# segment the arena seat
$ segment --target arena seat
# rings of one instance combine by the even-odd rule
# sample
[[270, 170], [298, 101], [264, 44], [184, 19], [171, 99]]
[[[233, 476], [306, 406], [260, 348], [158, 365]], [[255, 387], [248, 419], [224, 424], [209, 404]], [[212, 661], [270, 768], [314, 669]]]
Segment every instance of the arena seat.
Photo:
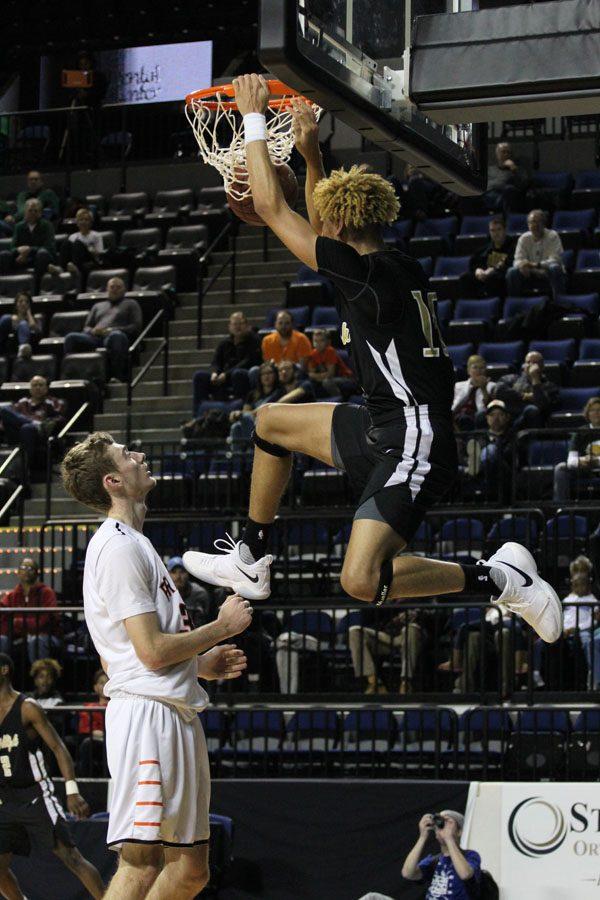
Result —
[[140, 221], [149, 208], [148, 194], [144, 192], [134, 192], [130, 193], [119, 193], [112, 195], [109, 203], [107, 215], [101, 216], [100, 222], [105, 229], [111, 229], [116, 231], [120, 234], [126, 227], [130, 226], [135, 222]]
[[467, 344], [453, 345], [448, 344], [447, 350], [456, 372], [461, 374], [465, 372], [468, 359], [474, 352], [474, 347], [472, 343], [465, 343]]
[[87, 283], [87, 295], [92, 294], [105, 293], [108, 281], [114, 277], [120, 277], [124, 282], [127, 289], [130, 282], [129, 271], [125, 268], [116, 268], [114, 269], [109, 269], [93, 270], [89, 273]]
[[430, 256], [426, 256], [424, 257], [418, 257], [417, 261], [418, 261], [427, 277], [431, 277], [433, 270], [433, 258]]
[[600, 174], [597, 169], [592, 170], [586, 170], [578, 173], [575, 177], [574, 187], [571, 193], [571, 205], [573, 209], [597, 208], [600, 202]]
[[77, 353], [64, 356], [61, 363], [60, 372], [60, 378], [66, 380], [73, 378], [80, 378], [92, 382], [101, 388], [106, 382], [106, 358], [104, 353], [92, 352], [87, 353]]
[[482, 216], [465, 215], [462, 219], [459, 232], [454, 239], [454, 253], [457, 255], [470, 255], [476, 252], [485, 244], [489, 234], [489, 223], [491, 219], [490, 215]]
[[508, 320], [519, 314], [528, 312], [532, 309], [536, 308], [549, 299], [548, 297], [539, 295], [534, 297], [507, 297], [504, 302], [503, 319]]
[[559, 294], [556, 298], [556, 302], [564, 305], [571, 306], [575, 309], [584, 310], [595, 316], [600, 312], [600, 303], [599, 294], [594, 292], [586, 294]]
[[[382, 710], [363, 709], [350, 711], [343, 719], [342, 736], [342, 746], [343, 752], [351, 755], [351, 762], [355, 762], [361, 766], [377, 766], [378, 759], [377, 754], [386, 754], [396, 741], [398, 733], [397, 719], [392, 711]], [[385, 756], [379, 762], [385, 765], [387, 761]]]
[[569, 372], [569, 387], [585, 388], [592, 387], [597, 388], [600, 394], [600, 359], [595, 361], [581, 360], [575, 361]]
[[576, 342], [572, 339], [565, 340], [534, 340], [529, 343], [528, 352], [538, 352], [542, 354], [545, 362], [557, 362], [566, 365], [576, 357]]
[[164, 227], [168, 225], [173, 225], [183, 217], [189, 214], [194, 205], [194, 194], [192, 189], [188, 188], [165, 190], [159, 191], [155, 194], [152, 211], [144, 214], [144, 223], [149, 226], [155, 226]]
[[579, 353], [579, 360], [589, 360], [600, 361], [600, 339], [594, 338], [585, 338], [580, 342]]
[[559, 235], [565, 249], [574, 248], [579, 248], [586, 239], [586, 236], [590, 235], [597, 220], [597, 212], [593, 209], [567, 210], [559, 210], [553, 215], [552, 227]]
[[198, 194], [198, 206], [208, 206], [214, 208], [221, 208], [226, 205], [226, 193], [223, 185], [217, 185], [219, 186], [203, 187], [201, 188]]
[[561, 388], [559, 391], [559, 411], [564, 412], [575, 412], [580, 413], [587, 401], [597, 395], [598, 391], [593, 388]]
[[517, 237], [528, 231], [527, 217], [527, 213], [509, 213], [506, 220], [507, 234], [512, 237]]
[[516, 368], [521, 363], [524, 356], [525, 349], [525, 345], [523, 341], [515, 341], [511, 342], [488, 342], [480, 343], [478, 350], [479, 355], [483, 356], [487, 363], [499, 363], [508, 365], [512, 368]]
[[341, 324], [338, 313], [336, 308], [331, 306], [318, 306], [313, 309], [311, 322], [310, 326], [305, 326], [306, 335], [311, 335], [317, 329], [324, 329], [337, 335]]
[[516, 541], [525, 544], [530, 547], [534, 546], [537, 542], [539, 531], [539, 526], [537, 522], [533, 517], [524, 515], [511, 515], [503, 517], [493, 524], [486, 537], [487, 541], [493, 544], [500, 544], [506, 541]]
[[459, 295], [460, 287], [461, 277], [469, 271], [470, 257], [455, 257], [441, 256], [436, 259], [434, 269], [434, 273], [430, 280], [430, 287], [437, 292], [439, 296], [454, 299]]
[[166, 236], [165, 247], [158, 252], [158, 262], [162, 265], [171, 265], [175, 267], [176, 273], [176, 291], [193, 291], [197, 286], [199, 271], [198, 265], [200, 256], [207, 247], [208, 237], [207, 228], [203, 225], [181, 225], [170, 227]]
[[161, 230], [157, 227], [146, 228], [128, 229], [123, 231], [120, 240], [120, 247], [132, 250], [136, 252], [136, 259], [144, 258], [148, 254], [153, 253], [157, 255], [162, 246], [162, 237]]
[[575, 269], [571, 277], [571, 291], [574, 293], [582, 292], [580, 293], [591, 292], [600, 293], [600, 250], [596, 249], [584, 249], [579, 251], [577, 258]]
[[26, 291], [33, 295], [34, 285], [34, 275], [29, 273], [22, 273], [24, 274], [4, 275], [0, 276], [0, 297], [4, 297], [14, 299], [19, 292]]

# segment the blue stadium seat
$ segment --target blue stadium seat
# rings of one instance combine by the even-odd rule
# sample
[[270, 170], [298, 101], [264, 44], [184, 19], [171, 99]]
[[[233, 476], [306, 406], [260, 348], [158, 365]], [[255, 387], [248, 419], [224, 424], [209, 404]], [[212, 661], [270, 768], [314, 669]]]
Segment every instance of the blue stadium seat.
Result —
[[479, 320], [490, 323], [494, 322], [498, 317], [500, 305], [500, 299], [496, 297], [485, 299], [459, 299], [456, 303], [453, 319], [454, 321], [467, 319], [474, 320]]
[[470, 257], [452, 257], [442, 256], [437, 258], [434, 269], [434, 278], [439, 279], [456, 278], [467, 272], [469, 268]]
[[458, 219], [454, 216], [449, 217], [433, 218], [429, 218], [417, 223], [415, 230], [415, 237], [441, 236], [447, 238], [453, 237], [458, 232]]
[[573, 731], [585, 731], [592, 732], [596, 734], [600, 733], [600, 709], [586, 709], [578, 714], [573, 725]]
[[596, 169], [591, 170], [586, 170], [578, 173], [575, 177], [574, 185], [575, 189], [596, 188], [600, 189], [600, 170]]
[[527, 461], [529, 466], [553, 466], [566, 460], [568, 452], [569, 440], [533, 440], [529, 443], [527, 451]]
[[518, 314], [525, 313], [538, 306], [549, 299], [547, 296], [536, 296], [534, 297], [507, 297], [504, 304], [503, 315], [503, 319], [510, 319]]
[[431, 277], [433, 270], [433, 258], [429, 256], [425, 257], [419, 257], [418, 261], [423, 269], [427, 277]]
[[447, 348], [449, 355], [455, 369], [459, 372], [465, 371], [469, 356], [472, 355], [474, 351], [473, 344], [467, 343], [468, 344], [448, 345]]
[[530, 546], [534, 545], [537, 540], [539, 529], [538, 524], [535, 519], [529, 516], [521, 516], [511, 515], [502, 518], [498, 521], [494, 523], [487, 535], [487, 541], [502, 543], [506, 541], [516, 541]]
[[371, 753], [385, 753], [395, 742], [397, 735], [397, 721], [392, 711], [384, 710], [370, 710], [364, 709], [351, 711], [344, 717], [343, 724], [342, 743], [344, 751], [350, 753], [357, 752], [367, 754], [364, 762], [368, 763], [372, 761]]
[[600, 339], [594, 338], [583, 338], [580, 343], [579, 360], [585, 360], [600, 361]]
[[[308, 324], [310, 320], [310, 308], [307, 304], [303, 306], [287, 308], [286, 311], [292, 315], [294, 327], [298, 330], [303, 330]], [[278, 313], [283, 307], [277, 307], [269, 310], [261, 327], [262, 330], [266, 329], [271, 330], [275, 327], [275, 321]]]
[[587, 233], [591, 233], [597, 219], [596, 211], [593, 209], [567, 210], [559, 210], [555, 212], [552, 224], [553, 229], [558, 232], [565, 247], [572, 246], [578, 246]]
[[334, 710], [327, 710], [311, 709], [297, 712], [292, 715], [287, 723], [285, 730], [285, 742], [284, 747], [288, 753], [293, 750], [304, 752], [319, 752], [333, 749], [338, 743], [341, 731], [339, 714]]
[[442, 540], [472, 544], [476, 542], [481, 542], [484, 538], [484, 527], [482, 522], [478, 519], [463, 517], [447, 520], [440, 529], [438, 537]]
[[515, 367], [521, 363], [524, 355], [525, 346], [523, 341], [495, 343], [495, 342], [480, 343], [478, 350], [479, 355], [483, 356], [487, 363], [503, 363], [512, 367]]
[[459, 731], [464, 733], [464, 746], [471, 764], [475, 762], [500, 764], [510, 735], [513, 729], [511, 717], [507, 710], [491, 709], [476, 709], [466, 710], [459, 720]]
[[600, 179], [598, 169], [580, 172], [575, 179], [575, 185], [571, 195], [571, 204], [572, 208], [586, 208], [597, 207], [600, 200]]
[[452, 307], [453, 305], [451, 300], [440, 300], [437, 304], [436, 309], [438, 320], [442, 328], [444, 328], [452, 316]]
[[207, 749], [211, 752], [219, 749], [229, 741], [229, 718], [226, 713], [220, 710], [210, 709], [205, 709], [199, 716], [204, 732], [207, 744]]
[[542, 354], [545, 362], [554, 362], [566, 364], [574, 359], [576, 354], [576, 343], [574, 339], [564, 339], [566, 340], [546, 341], [531, 341], [529, 345], [529, 352], [538, 352]]
[[586, 294], [563, 294], [557, 295], [556, 302], [562, 304], [585, 310], [596, 316], [600, 311], [600, 299], [598, 293], [588, 293]]
[[597, 361], [589, 360], [576, 360], [571, 369], [569, 375], [569, 383], [571, 387], [592, 387], [597, 388], [600, 383], [600, 356]]
[[491, 218], [489, 215], [483, 216], [475, 216], [465, 215], [462, 220], [459, 233], [461, 235], [488, 235], [489, 225]]
[[563, 265], [567, 272], [572, 272], [574, 268], [575, 262], [575, 253], [574, 249], [566, 249], [562, 251], [561, 257]]
[[600, 250], [596, 249], [583, 249], [578, 252], [577, 258], [576, 271], [585, 270], [593, 270], [600, 269]]
[[584, 516], [563, 514], [547, 520], [545, 528], [548, 541], [575, 538], [585, 539], [588, 534], [588, 524], [587, 520]]
[[532, 177], [532, 185], [535, 187], [544, 188], [549, 190], [565, 192], [570, 190], [573, 184], [573, 176], [568, 172], [559, 172], [551, 173], [535, 172]]
[[304, 610], [304, 611], [293, 613], [290, 618], [290, 630], [294, 631], [301, 634], [309, 634], [320, 639], [324, 640], [335, 634], [335, 626], [332, 617], [327, 613], [321, 610]]
[[524, 732], [553, 733], [559, 732], [567, 735], [571, 729], [569, 714], [567, 711], [558, 709], [546, 710], [525, 710], [517, 712], [517, 722], [515, 728], [516, 731]]
[[335, 307], [325, 306], [316, 306], [313, 311], [311, 325], [312, 329], [316, 328], [333, 329], [337, 331], [340, 326], [340, 321], [338, 313]]
[[292, 284], [319, 283], [323, 286], [324, 292], [329, 299], [333, 301], [334, 292], [334, 288], [332, 283], [329, 279], [307, 266], [303, 264], [299, 268]]
[[559, 411], [564, 412], [569, 412], [580, 413], [588, 400], [598, 395], [598, 388], [590, 387], [592, 388], [559, 388]]
[[528, 230], [527, 219], [527, 214], [523, 213], [510, 213], [507, 217], [507, 233], [511, 236], [517, 236], [522, 234]]
[[282, 712], [275, 710], [254, 710], [241, 710], [235, 713], [232, 724], [232, 731], [235, 735], [235, 745], [236, 753], [252, 750], [256, 752], [278, 750], [281, 745], [284, 733], [284, 718]]

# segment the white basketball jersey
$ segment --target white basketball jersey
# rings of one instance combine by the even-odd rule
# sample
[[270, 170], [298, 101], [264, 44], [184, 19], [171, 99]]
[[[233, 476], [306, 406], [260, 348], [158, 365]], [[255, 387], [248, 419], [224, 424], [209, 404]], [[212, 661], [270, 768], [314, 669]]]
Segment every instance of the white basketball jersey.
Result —
[[159, 556], [149, 540], [140, 532], [117, 520], [108, 517], [90, 541], [86, 553], [83, 588], [86, 623], [97, 651], [107, 664], [109, 678], [104, 692], [109, 697], [120, 691], [161, 700], [183, 709], [202, 710], [208, 703], [207, 694], [197, 682], [197, 657], [156, 671], [147, 669], [137, 656], [124, 624], [126, 618], [149, 612], [156, 612], [162, 632], [173, 634], [190, 630], [184, 603]]

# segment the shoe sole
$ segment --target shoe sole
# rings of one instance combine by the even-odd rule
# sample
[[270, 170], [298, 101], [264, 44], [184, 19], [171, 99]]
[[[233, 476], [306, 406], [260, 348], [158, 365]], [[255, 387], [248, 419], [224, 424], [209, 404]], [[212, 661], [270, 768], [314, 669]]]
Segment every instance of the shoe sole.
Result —
[[563, 622], [562, 605], [559, 597], [550, 584], [539, 575], [534, 557], [527, 548], [516, 542], [506, 542], [498, 552], [510, 553], [512, 557], [511, 562], [523, 569], [530, 575], [537, 591], [545, 596], [555, 610], [555, 630], [552, 632], [553, 636], [541, 633], [535, 625], [525, 615], [521, 615], [543, 640], [548, 643], [554, 643], [561, 635]]
[[252, 600], [260, 600], [267, 599], [270, 595], [270, 584], [267, 592], [252, 590], [252, 587], [248, 585], [248, 582], [238, 581], [234, 579], [226, 581], [226, 580], [213, 575], [193, 558], [198, 556], [212, 559], [211, 554], [202, 554], [196, 551], [186, 551], [182, 557], [186, 570], [196, 578], [210, 585], [226, 588], [230, 588], [233, 592], [237, 593], [245, 599]]

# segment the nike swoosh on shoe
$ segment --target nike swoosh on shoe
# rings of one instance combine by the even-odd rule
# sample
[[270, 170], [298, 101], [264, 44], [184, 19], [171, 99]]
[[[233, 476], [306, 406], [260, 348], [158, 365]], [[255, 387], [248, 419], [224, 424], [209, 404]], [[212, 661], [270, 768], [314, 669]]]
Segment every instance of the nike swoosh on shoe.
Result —
[[501, 564], [509, 567], [523, 577], [524, 581], [523, 587], [528, 587], [532, 586], [533, 582], [532, 578], [524, 572], [515, 566], [510, 563], [503, 560], [497, 560], [492, 564], [495, 565]]
[[259, 579], [259, 576], [252, 576], [247, 573], [236, 565], [236, 568], [250, 581], [254, 583], [257, 583]]

